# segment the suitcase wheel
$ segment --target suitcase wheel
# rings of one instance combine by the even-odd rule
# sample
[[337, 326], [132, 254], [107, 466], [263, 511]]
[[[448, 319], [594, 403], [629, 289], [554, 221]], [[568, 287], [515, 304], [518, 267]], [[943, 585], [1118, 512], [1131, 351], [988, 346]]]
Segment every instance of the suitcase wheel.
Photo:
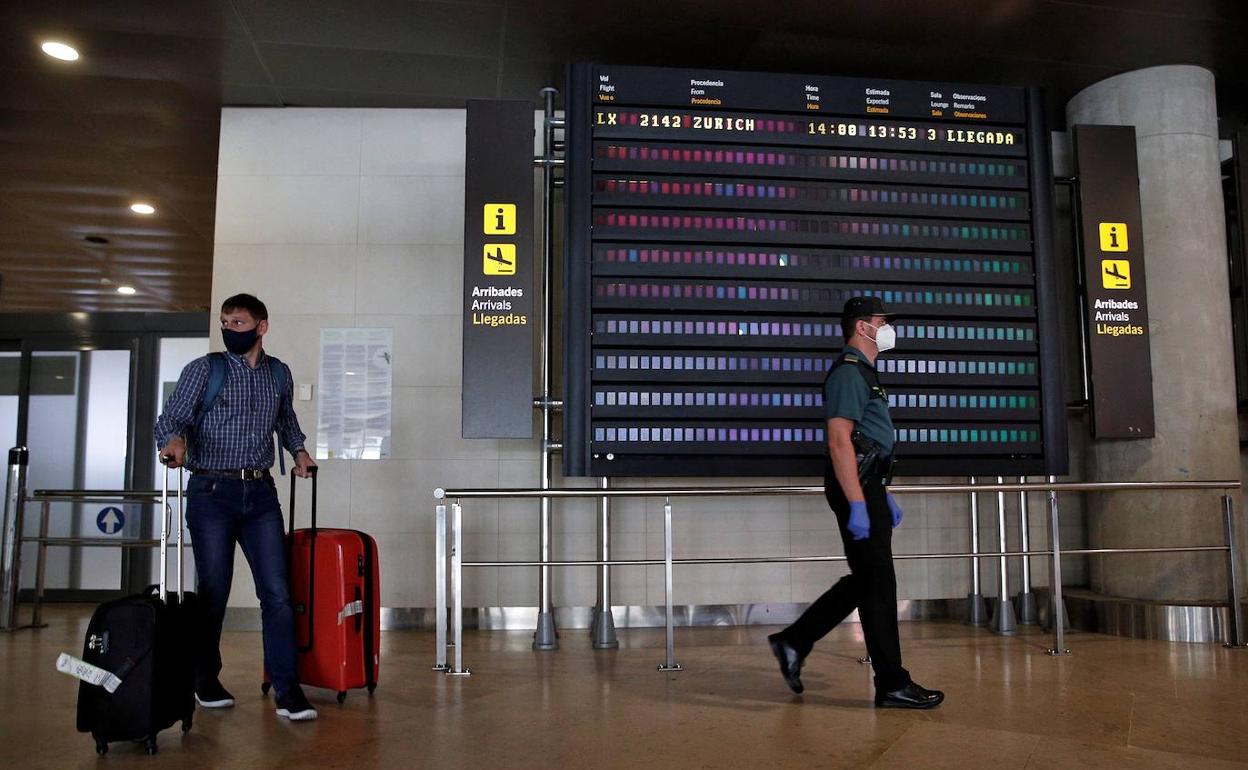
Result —
[[347, 692], [343, 691], [338, 692], [336, 697], [339, 704], [344, 703], [347, 696]]
[[261, 689], [262, 694], [267, 696], [270, 691], [271, 687], [271, 682], [262, 682]]
[[157, 739], [154, 735], [147, 738], [145, 742], [145, 751], [148, 756], [158, 754]]
[[367, 690], [370, 696], [374, 694], [377, 685], [375, 683], [367, 686]]
[[108, 753], [109, 749], [107, 742], [101, 741], [96, 741], [96, 751], [97, 755], [104, 756]]

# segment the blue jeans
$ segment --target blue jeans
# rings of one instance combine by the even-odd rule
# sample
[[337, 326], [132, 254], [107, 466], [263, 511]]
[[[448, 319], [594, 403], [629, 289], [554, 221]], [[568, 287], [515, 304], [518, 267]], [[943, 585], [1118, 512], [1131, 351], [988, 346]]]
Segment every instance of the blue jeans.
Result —
[[240, 545], [251, 569], [261, 608], [265, 667], [276, 690], [281, 693], [297, 684], [294, 616], [287, 578], [288, 570], [283, 519], [274, 481], [271, 477], [250, 481], [194, 475], [187, 486], [187, 519], [198, 575], [198, 596], [204, 611], [196, 660], [197, 681], [212, 681], [221, 671], [220, 637], [233, 574], [235, 543]]

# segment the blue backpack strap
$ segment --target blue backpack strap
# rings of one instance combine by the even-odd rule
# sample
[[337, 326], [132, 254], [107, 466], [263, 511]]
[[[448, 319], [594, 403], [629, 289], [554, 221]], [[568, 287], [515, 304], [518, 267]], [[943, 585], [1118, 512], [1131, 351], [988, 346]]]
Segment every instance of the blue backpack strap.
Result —
[[192, 454], [195, 441], [199, 434], [205, 415], [215, 407], [221, 396], [227, 376], [227, 363], [223, 353], [215, 352], [206, 356], [209, 367], [208, 379], [203, 392], [194, 412], [191, 427], [188, 431], [188, 443]]
[[[269, 365], [270, 374], [273, 381], [278, 399], [278, 411], [280, 416], [282, 408], [292, 398], [293, 384], [289, 370], [278, 358], [266, 355]], [[275, 452], [278, 458], [280, 472], [283, 476], [286, 473], [283, 450], [279, 435], [275, 431]]]
[[196, 414], [196, 425], [201, 420], [203, 416], [213, 408], [219, 400], [222, 393], [227, 375], [227, 363], [223, 353], [216, 352], [207, 354], [209, 365], [209, 374], [207, 383]]
[[275, 385], [280, 404], [291, 396], [293, 385], [289, 371], [278, 358], [266, 355], [270, 369], [271, 376]]

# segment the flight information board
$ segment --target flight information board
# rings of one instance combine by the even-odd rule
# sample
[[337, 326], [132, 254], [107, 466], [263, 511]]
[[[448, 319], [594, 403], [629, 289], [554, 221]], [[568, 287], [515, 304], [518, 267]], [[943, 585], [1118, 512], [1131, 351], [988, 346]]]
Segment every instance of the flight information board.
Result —
[[1012, 475], [1065, 473], [1067, 451], [1051, 257], [1051, 173], [1041, 94], [1033, 89], [793, 75], [577, 64], [570, 67], [566, 103], [565, 365], [564, 470], [568, 476], [796, 476], [820, 474], [826, 445], [821, 383], [843, 345], [838, 314], [849, 297], [877, 295], [898, 317], [898, 346], [876, 362], [896, 429], [899, 475]]

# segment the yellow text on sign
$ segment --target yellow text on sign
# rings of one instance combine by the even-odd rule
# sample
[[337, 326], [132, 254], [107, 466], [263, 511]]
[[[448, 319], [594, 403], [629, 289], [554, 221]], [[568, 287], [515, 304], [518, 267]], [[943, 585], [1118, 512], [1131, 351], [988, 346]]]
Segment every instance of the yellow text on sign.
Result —
[[1101, 260], [1102, 269], [1101, 273], [1103, 288], [1108, 289], [1131, 289], [1130, 263], [1126, 260]]
[[509, 203], [485, 203], [484, 208], [484, 235], [516, 235], [516, 205]]
[[1128, 238], [1127, 227], [1125, 223], [1101, 222], [1099, 226], [1100, 250], [1107, 252], [1123, 252], [1128, 251]]
[[483, 250], [483, 274], [488, 275], [510, 276], [516, 274], [516, 244], [486, 243]]

